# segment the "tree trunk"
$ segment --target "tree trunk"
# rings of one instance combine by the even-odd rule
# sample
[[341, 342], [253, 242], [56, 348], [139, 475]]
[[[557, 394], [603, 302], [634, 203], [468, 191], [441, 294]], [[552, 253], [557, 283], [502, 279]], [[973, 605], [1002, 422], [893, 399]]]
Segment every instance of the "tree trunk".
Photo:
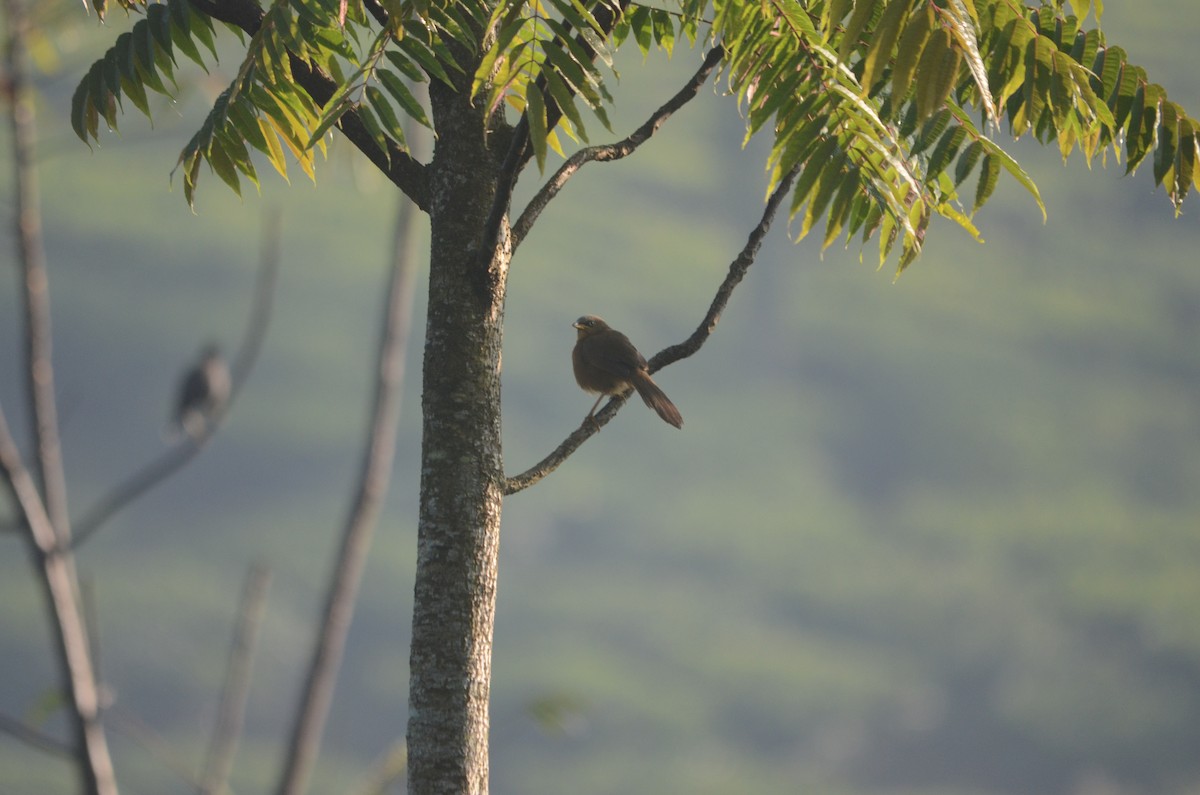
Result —
[[455, 92], [435, 81], [429, 92], [438, 137], [430, 169], [431, 260], [424, 364], [422, 465], [418, 549], [410, 659], [409, 794], [487, 793], [489, 696], [500, 516], [503, 490], [500, 412], [500, 370], [504, 294], [510, 250], [506, 239], [492, 258], [477, 255], [495, 191], [498, 162], [485, 135], [484, 111], [472, 104], [466, 90]]

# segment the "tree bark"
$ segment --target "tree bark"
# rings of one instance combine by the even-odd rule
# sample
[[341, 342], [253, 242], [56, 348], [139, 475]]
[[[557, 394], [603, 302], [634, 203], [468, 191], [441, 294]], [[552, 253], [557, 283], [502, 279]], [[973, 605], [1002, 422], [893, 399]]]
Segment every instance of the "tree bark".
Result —
[[507, 225], [492, 256], [479, 256], [478, 250], [495, 193], [499, 161], [485, 135], [485, 110], [473, 104], [467, 91], [456, 91], [435, 82], [429, 91], [438, 137], [430, 169], [431, 261], [424, 365], [422, 465], [417, 563], [410, 662], [409, 767], [408, 791], [413, 795], [487, 792], [489, 694], [500, 516], [504, 482], [500, 430], [500, 375], [503, 308], [510, 249]]

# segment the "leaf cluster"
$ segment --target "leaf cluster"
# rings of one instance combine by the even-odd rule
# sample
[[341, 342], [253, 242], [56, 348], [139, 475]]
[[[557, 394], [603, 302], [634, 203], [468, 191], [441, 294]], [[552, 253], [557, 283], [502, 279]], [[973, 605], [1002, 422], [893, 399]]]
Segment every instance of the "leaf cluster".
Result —
[[[1196, 123], [1096, 28], [1080, 21], [1103, 12], [1099, 0], [1044, 0], [1035, 8], [1019, 0], [669, 0], [658, 6], [619, 0], [275, 0], [264, 12], [247, 0], [173, 0], [145, 5], [145, 0], [120, 0], [144, 15], [87, 74], [71, 105], [73, 125], [83, 140], [97, 138], [100, 118], [113, 128], [125, 97], [149, 116], [148, 91], [174, 96], [178, 52], [205, 68], [216, 56], [213, 19], [194, 8], [253, 7], [259, 17], [234, 29], [251, 34], [236, 76], [180, 156], [186, 197], [191, 202], [202, 161], [237, 191], [242, 177], [258, 183], [250, 150], [257, 150], [286, 178], [286, 150], [309, 176], [327, 133], [351, 117], [384, 162], [405, 151], [403, 120], [431, 123], [407, 85], [430, 79], [469, 93], [495, 116], [503, 105], [522, 115], [539, 169], [551, 150], [565, 155], [558, 133], [586, 143], [585, 111], [609, 128], [606, 106], [612, 102], [602, 67], [612, 72], [613, 53], [630, 40], [644, 53], [656, 46], [670, 54], [678, 41], [705, 42], [723, 52], [722, 77], [746, 118], [747, 137], [770, 136], [768, 193], [797, 169], [789, 215], [798, 239], [824, 224], [823, 245], [877, 238], [881, 264], [896, 251], [901, 271], [918, 255], [933, 217], [948, 218], [979, 239], [972, 217], [991, 197], [1003, 172], [1018, 181], [1046, 213], [1035, 183], [993, 137], [1000, 128], [1058, 145], [1064, 157], [1078, 149], [1089, 163], [1111, 155], [1131, 172], [1146, 160], [1177, 211], [1200, 176]], [[319, 74], [318, 89], [295, 73]]]
[[[386, 158], [396, 151], [406, 151], [401, 118], [405, 116], [429, 127], [430, 121], [408, 84], [433, 79], [449, 81], [458, 67], [443, 41], [447, 37], [479, 46], [471, 31], [479, 25], [455, 12], [457, 5], [406, 4], [392, 17], [396, 24], [382, 26], [366, 13], [366, 5], [335, 0], [277, 0], [255, 17], [252, 34], [246, 39], [244, 26], [227, 25], [245, 43], [245, 53], [229, 86], [217, 97], [204, 122], [180, 154], [177, 170], [182, 170], [185, 197], [191, 205], [203, 162], [237, 193], [243, 178], [259, 185], [252, 150], [260, 153], [283, 178], [288, 179], [287, 152], [310, 179], [315, 179], [315, 153], [324, 153], [326, 133], [350, 112]], [[175, 77], [180, 53], [206, 71], [217, 62], [216, 34], [220, 26], [186, 0], [167, 0], [161, 3], [126, 3], [126, 9], [144, 14], [92, 67], [73, 95], [71, 119], [74, 130], [83, 141], [98, 140], [100, 118], [114, 131], [125, 99], [150, 118], [149, 92], [175, 99], [180, 89]], [[296, 69], [317, 74], [332, 88], [324, 98], [301, 86]]]
[[[840, 237], [879, 235], [881, 263], [899, 243], [901, 270], [916, 258], [933, 215], [947, 217], [978, 237], [970, 217], [989, 199], [1003, 170], [1019, 181], [1046, 212], [1034, 182], [988, 134], [1004, 120], [1016, 137], [1031, 131], [1042, 143], [1056, 141], [1065, 157], [1078, 147], [1089, 161], [1110, 148], [1131, 170], [1153, 152], [1156, 182], [1164, 187], [1177, 210], [1197, 176], [1195, 123], [1116, 48], [1107, 46], [1099, 29], [1083, 30], [1076, 15], [1090, 11], [1090, 2], [1054, 2], [1031, 8], [1016, 0], [887, 0], [883, 2], [765, 0], [761, 3], [715, 0], [713, 31], [729, 51], [726, 76], [747, 118], [747, 137], [768, 130], [773, 137], [770, 159], [774, 181], [798, 165], [802, 170], [791, 203], [800, 238], [824, 218], [826, 247]], [[974, 190], [963, 187], [974, 176]]]

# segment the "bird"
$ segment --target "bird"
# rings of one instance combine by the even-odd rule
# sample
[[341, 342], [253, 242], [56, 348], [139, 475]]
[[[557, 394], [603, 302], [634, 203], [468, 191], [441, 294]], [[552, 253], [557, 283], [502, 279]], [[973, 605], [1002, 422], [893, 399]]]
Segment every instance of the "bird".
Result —
[[218, 346], [210, 344], [203, 349], [197, 362], [189, 369], [180, 382], [174, 412], [174, 421], [177, 429], [195, 438], [203, 431], [207, 423], [229, 398], [231, 390], [231, 378], [229, 370]]
[[585, 314], [572, 324], [577, 331], [577, 340], [572, 353], [573, 368], [577, 384], [588, 393], [600, 393], [587, 418], [595, 424], [594, 413], [603, 397], [619, 395], [631, 386], [636, 389], [648, 407], [653, 408], [664, 421], [677, 428], [682, 428], [683, 420], [678, 409], [650, 376], [646, 360], [626, 335], [612, 328], [600, 317]]

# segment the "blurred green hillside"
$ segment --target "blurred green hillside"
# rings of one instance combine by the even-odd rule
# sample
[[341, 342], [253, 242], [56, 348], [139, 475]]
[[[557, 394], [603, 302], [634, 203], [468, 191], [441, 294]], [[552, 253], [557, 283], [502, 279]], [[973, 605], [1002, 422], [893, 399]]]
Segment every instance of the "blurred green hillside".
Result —
[[[708, 345], [656, 377], [686, 417], [682, 433], [633, 403], [546, 482], [505, 502], [494, 667], [491, 790], [499, 795], [818, 793], [822, 795], [1195, 795], [1200, 792], [1200, 235], [1195, 196], [1177, 220], [1146, 172], [1126, 178], [1020, 141], [1012, 149], [1041, 186], [1049, 224], [1021, 188], [1005, 181], [980, 219], [986, 246], [943, 224], [901, 280], [875, 268], [875, 251], [790, 243], [780, 222]], [[195, 463], [117, 518], [81, 550], [80, 565], [94, 590], [118, 773], [127, 793], [182, 792], [187, 786], [145, 741], [145, 723], [177, 764], [196, 769], [212, 723], [240, 581], [251, 561], [266, 560], [275, 572], [235, 791], [265, 792], [273, 781], [361, 444], [391, 222], [398, 196], [338, 144], [312, 187], [297, 169], [290, 187], [264, 170], [263, 195], [238, 199], [209, 177], [191, 214], [168, 172], [222, 78], [198, 84], [190, 101], [159, 108], [154, 131], [132, 115], [92, 153], [69, 133], [66, 102], [80, 74], [126, 24], [115, 18], [101, 31], [84, 30], [44, 86], [42, 169], [65, 449], [76, 516], [158, 450], [178, 376], [207, 339], [235, 348], [250, 301], [263, 211], [281, 207], [286, 239], [275, 314], [260, 361], [223, 432]], [[546, 213], [512, 265], [504, 363], [505, 464], [512, 474], [536, 462], [578, 424], [591, 404], [570, 375], [571, 320], [600, 313], [649, 354], [690, 334], [761, 209], [765, 184], [758, 145], [741, 150], [742, 124], [731, 101], [707, 90], [632, 159], [585, 168]], [[421, 338], [412, 340], [393, 491], [370, 561], [314, 792], [355, 793], [370, 764], [404, 733], [418, 468]], [[37, 718], [55, 681], [37, 592], [16, 535], [0, 535], [0, 712]], [[1103, 28], [1189, 109], [1200, 109], [1194, 62], [1200, 12], [1192, 1], [1109, 2]], [[668, 96], [695, 66], [695, 53], [680, 50], [674, 60], [625, 58], [614, 128], [621, 136]], [[67, 767], [0, 735], [0, 795], [71, 792]], [[0, 406], [22, 428], [15, 268], [0, 269]], [[0, 204], [13, 206], [6, 154]]]

